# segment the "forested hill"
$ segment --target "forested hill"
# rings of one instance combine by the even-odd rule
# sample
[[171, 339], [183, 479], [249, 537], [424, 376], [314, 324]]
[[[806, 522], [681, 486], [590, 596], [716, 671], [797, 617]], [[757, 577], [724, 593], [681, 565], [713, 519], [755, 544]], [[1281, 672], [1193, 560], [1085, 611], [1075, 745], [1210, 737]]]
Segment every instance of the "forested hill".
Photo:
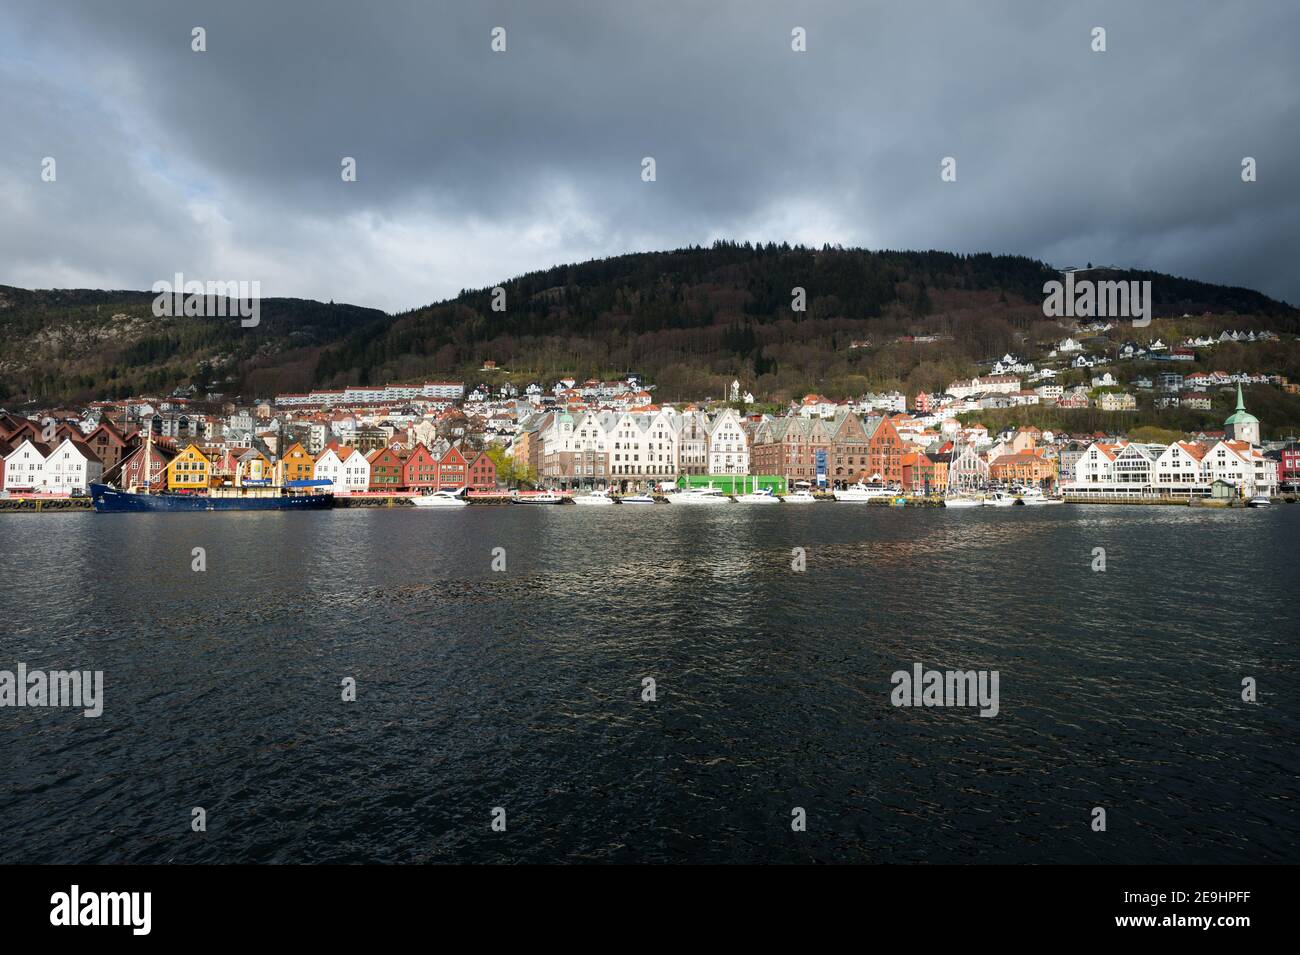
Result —
[[[394, 316], [352, 306], [287, 299], [264, 300], [260, 326], [250, 330], [224, 319], [157, 319], [151, 315], [149, 292], [31, 292], [0, 287], [0, 400], [40, 396], [48, 400], [112, 397], [192, 383], [247, 397], [320, 385], [369, 384], [425, 378], [553, 379], [563, 374], [603, 377], [635, 372], [656, 383], [663, 400], [720, 395], [723, 383], [738, 377], [754, 394], [777, 401], [811, 390], [837, 396], [890, 387], [935, 389], [983, 360], [1008, 351], [1028, 351], [1062, 336], [1069, 327], [1042, 315], [1042, 286], [1060, 273], [1026, 257], [717, 243], [712, 247], [627, 255], [533, 272], [503, 283], [505, 311], [494, 311], [492, 288], [464, 292], [454, 299]], [[1177, 317], [1161, 331], [1197, 331], [1208, 325], [1300, 332], [1300, 312], [1256, 292], [1144, 272], [1092, 271], [1088, 278], [1151, 280], [1157, 316]], [[914, 334], [938, 334], [941, 340], [921, 347], [896, 340]], [[806, 312], [791, 310], [794, 288], [806, 290]], [[492, 376], [477, 372], [487, 359], [504, 369]]]
[[84, 290], [24, 290], [0, 285], [0, 402], [16, 405], [27, 399], [63, 402], [169, 392], [179, 385], [195, 384], [202, 392], [272, 394], [286, 384], [310, 383], [322, 347], [344, 340], [360, 328], [392, 319], [380, 310], [297, 299], [263, 299], [257, 327], [242, 328], [239, 318], [154, 317], [152, 292]]

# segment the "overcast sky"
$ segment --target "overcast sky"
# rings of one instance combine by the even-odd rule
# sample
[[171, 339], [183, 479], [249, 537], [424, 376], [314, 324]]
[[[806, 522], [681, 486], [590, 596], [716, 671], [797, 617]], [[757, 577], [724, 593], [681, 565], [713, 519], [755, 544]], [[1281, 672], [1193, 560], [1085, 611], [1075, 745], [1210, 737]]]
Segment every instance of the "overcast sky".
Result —
[[[470, 0], [5, 0], [0, 7], [0, 285], [144, 289], [180, 270], [187, 278], [260, 280], [263, 292], [404, 310], [552, 264], [727, 238], [1029, 254], [1057, 265], [1114, 263], [1253, 288], [1300, 305], [1300, 60], [1298, 0], [1123, 0], [1119, 2], [844, 0], [839, 2]], [[1258, 160], [1258, 182], [1241, 182], [1242, 157]], [[957, 158], [957, 182], [940, 181], [942, 157]], [[341, 181], [342, 157], [356, 157], [358, 182]], [[491, 52], [491, 30], [506, 28], [506, 53]], [[207, 52], [191, 51], [193, 27], [206, 28]], [[656, 158], [657, 182], [641, 181], [644, 156]], [[791, 51], [793, 28], [806, 29], [807, 53]], [[1107, 52], [1093, 53], [1091, 30], [1105, 27]], [[43, 158], [56, 159], [56, 182], [41, 181]]]

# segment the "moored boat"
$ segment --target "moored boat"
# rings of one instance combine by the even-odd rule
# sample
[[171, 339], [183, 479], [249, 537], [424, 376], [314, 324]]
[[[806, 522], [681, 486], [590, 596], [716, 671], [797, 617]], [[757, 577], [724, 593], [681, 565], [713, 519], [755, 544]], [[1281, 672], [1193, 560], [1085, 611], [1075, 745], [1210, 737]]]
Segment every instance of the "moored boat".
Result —
[[666, 495], [666, 500], [673, 504], [696, 505], [711, 505], [731, 503], [731, 498], [723, 493], [721, 489], [710, 487], [696, 487]]
[[891, 500], [897, 497], [899, 493], [899, 489], [883, 484], [867, 484], [859, 481], [842, 490], [835, 490], [833, 494], [836, 502], [869, 502], [879, 500]]
[[413, 505], [422, 508], [468, 507], [468, 502], [460, 496], [465, 489], [461, 488], [454, 491], [440, 490], [429, 494], [412, 496], [410, 500]]
[[326, 482], [290, 482], [285, 486], [212, 488], [206, 493], [123, 490], [95, 482], [89, 486], [94, 510], [101, 513], [134, 512], [193, 512], [247, 510], [315, 510], [332, 508], [334, 501], [333, 494], [313, 490]]
[[546, 505], [554, 505], [563, 504], [565, 500], [564, 495], [549, 491], [544, 491], [522, 495], [517, 495], [514, 499], [514, 503], [519, 504]]
[[816, 503], [817, 499], [812, 492], [810, 483], [805, 481], [796, 482], [794, 493], [786, 494], [783, 499], [784, 503], [791, 504], [809, 504]]
[[592, 506], [603, 506], [612, 505], [616, 503], [615, 499], [611, 496], [608, 490], [597, 490], [587, 494], [574, 496], [572, 500], [575, 505]]
[[630, 495], [625, 495], [620, 498], [621, 504], [631, 504], [635, 505], [648, 504], [656, 504], [655, 498], [649, 494], [634, 494]]
[[1253, 497], [1247, 502], [1247, 506], [1253, 508], [1269, 507], [1272, 503], [1270, 498], [1266, 495], [1258, 495]]
[[1050, 500], [1039, 487], [1031, 487], [1024, 490], [1020, 496], [1019, 501], [1022, 505], [1031, 506], [1035, 506], [1046, 505]]
[[[753, 504], [768, 504], [781, 503], [781, 499], [769, 488], [756, 486], [758, 480], [755, 476], [753, 480], [752, 490], [746, 491], [743, 484], [741, 493], [735, 497], [736, 503]], [[745, 485], [749, 485], [749, 479], [745, 478]]]

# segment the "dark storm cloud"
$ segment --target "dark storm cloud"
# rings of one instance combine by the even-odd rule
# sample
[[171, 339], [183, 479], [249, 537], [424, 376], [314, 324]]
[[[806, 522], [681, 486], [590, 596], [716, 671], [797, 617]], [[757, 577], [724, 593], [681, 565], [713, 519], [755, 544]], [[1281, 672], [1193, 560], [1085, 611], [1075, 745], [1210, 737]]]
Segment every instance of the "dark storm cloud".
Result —
[[[727, 237], [1033, 254], [1059, 264], [1107, 262], [1250, 286], [1300, 302], [1294, 258], [1300, 194], [1295, 185], [1300, 67], [1291, 45], [1300, 16], [1289, 1], [1241, 3], [857, 3], [474, 3], [227, 0], [208, 4], [139, 0], [19, 3], [0, 10], [0, 212], [0, 283], [144, 287], [179, 270], [199, 276], [261, 279], [264, 291], [405, 308], [557, 262]], [[357, 158], [359, 182], [344, 184], [338, 176], [343, 155]], [[1240, 160], [1259, 160], [1260, 182], [1241, 183]], [[939, 182], [943, 156], [958, 160], [957, 183]], [[807, 28], [808, 53], [790, 51], [790, 30]], [[207, 28], [208, 53], [190, 51], [193, 26]], [[1107, 28], [1107, 53], [1088, 48], [1093, 26]], [[658, 182], [640, 181], [641, 157], [656, 158]], [[44, 155], [58, 161], [57, 183], [39, 180]], [[507, 29], [508, 52], [489, 51], [494, 26]]]

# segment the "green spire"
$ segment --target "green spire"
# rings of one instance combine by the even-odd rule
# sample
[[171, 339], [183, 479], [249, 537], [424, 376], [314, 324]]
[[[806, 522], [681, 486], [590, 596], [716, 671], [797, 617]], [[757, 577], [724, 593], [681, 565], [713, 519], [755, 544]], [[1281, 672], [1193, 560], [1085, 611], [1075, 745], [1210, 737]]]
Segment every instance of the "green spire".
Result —
[[1232, 427], [1241, 424], [1254, 424], [1258, 425], [1258, 419], [1246, 411], [1240, 383], [1238, 383], [1238, 399], [1236, 411], [1225, 422], [1225, 427]]

